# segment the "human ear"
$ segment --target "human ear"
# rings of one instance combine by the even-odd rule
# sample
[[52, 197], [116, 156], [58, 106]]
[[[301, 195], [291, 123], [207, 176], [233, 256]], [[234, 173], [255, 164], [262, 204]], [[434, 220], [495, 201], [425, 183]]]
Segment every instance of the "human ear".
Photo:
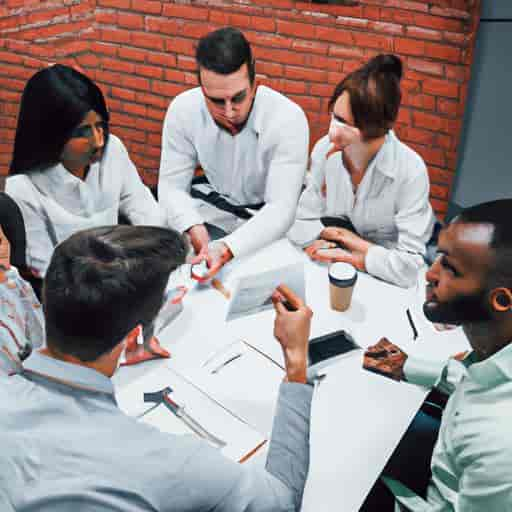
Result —
[[512, 291], [507, 288], [502, 287], [492, 290], [490, 295], [491, 305], [494, 310], [498, 312], [504, 312], [508, 311], [512, 309]]

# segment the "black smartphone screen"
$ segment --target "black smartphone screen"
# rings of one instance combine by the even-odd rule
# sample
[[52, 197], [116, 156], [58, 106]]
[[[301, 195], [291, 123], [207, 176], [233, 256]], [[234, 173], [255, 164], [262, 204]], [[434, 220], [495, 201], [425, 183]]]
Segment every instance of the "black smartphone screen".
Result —
[[327, 335], [310, 340], [308, 351], [310, 363], [312, 365], [325, 360], [353, 350], [359, 348], [357, 344], [346, 335], [345, 331], [338, 331]]

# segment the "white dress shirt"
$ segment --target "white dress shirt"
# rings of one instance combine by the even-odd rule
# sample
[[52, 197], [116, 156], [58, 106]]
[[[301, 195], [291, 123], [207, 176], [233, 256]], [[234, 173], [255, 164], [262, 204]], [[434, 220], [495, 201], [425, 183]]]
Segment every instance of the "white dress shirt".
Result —
[[55, 246], [77, 231], [100, 226], [118, 224], [118, 213], [123, 213], [132, 224], [157, 225], [165, 225], [164, 214], [149, 190], [143, 183], [123, 144], [116, 136], [111, 134], [100, 162], [92, 164], [84, 181], [71, 173], [60, 163], [50, 168], [33, 171], [27, 174], [13, 176], [8, 178], [6, 184], [6, 191], [17, 203], [21, 210], [27, 234], [27, 265], [44, 276]]
[[297, 204], [307, 165], [309, 133], [306, 117], [301, 108], [286, 97], [265, 86], [258, 86], [250, 115], [243, 130], [234, 136], [216, 124], [209, 112], [201, 88], [196, 88], [185, 92], [176, 97], [169, 107], [164, 121], [159, 182], [159, 200], [176, 226], [183, 231], [194, 225], [214, 220], [204, 213], [215, 209], [190, 196], [190, 188], [195, 169], [200, 165], [213, 189], [234, 205], [245, 205], [266, 202], [265, 206], [245, 223], [236, 220], [228, 231], [235, 230], [223, 240], [235, 256], [247, 254], [284, 236], [294, 220]]
[[394, 480], [385, 478], [387, 484], [401, 503], [414, 512], [503, 512], [512, 510], [512, 438], [511, 434], [512, 402], [512, 343], [487, 359], [478, 363], [474, 353], [469, 354], [463, 361], [450, 360], [446, 363], [425, 362], [409, 356], [403, 370], [408, 381], [431, 387], [435, 385], [446, 392], [452, 392], [442, 417], [440, 431], [431, 461], [432, 477], [425, 501]]
[[412, 286], [416, 282], [418, 269], [424, 265], [423, 255], [426, 251], [426, 244], [431, 237], [435, 219], [429, 200], [429, 181], [426, 167], [421, 157], [398, 139], [391, 130], [386, 136], [384, 144], [371, 162], [355, 194], [350, 175], [343, 164], [341, 153], [336, 153], [325, 159], [330, 146], [328, 135], [319, 140], [313, 149], [307, 187], [301, 195], [297, 211], [297, 219], [287, 235], [292, 242], [303, 247], [308, 245], [318, 238], [323, 228], [320, 218], [324, 216], [345, 216], [349, 218], [360, 235], [365, 239], [374, 243], [368, 250], [365, 260], [366, 269], [369, 273], [386, 281], [405, 287]]

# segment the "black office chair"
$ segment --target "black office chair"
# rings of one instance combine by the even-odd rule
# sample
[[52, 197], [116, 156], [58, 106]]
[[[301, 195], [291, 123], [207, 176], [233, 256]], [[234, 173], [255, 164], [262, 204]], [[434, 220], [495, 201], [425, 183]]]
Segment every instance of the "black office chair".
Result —
[[21, 211], [16, 202], [9, 196], [6, 193], [0, 192], [0, 225], [10, 244], [11, 248], [11, 264], [17, 268], [24, 279], [31, 284], [39, 300], [41, 300], [42, 280], [32, 275], [28, 268], [26, 261], [26, 231]]

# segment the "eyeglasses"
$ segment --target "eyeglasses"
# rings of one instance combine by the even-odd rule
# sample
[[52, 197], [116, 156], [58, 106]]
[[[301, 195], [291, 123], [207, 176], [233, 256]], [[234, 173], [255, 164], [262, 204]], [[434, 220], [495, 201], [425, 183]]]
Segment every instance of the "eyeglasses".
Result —
[[97, 131], [101, 131], [103, 135], [109, 126], [106, 121], [102, 121], [92, 125], [82, 125], [75, 128], [71, 133], [70, 138], [91, 138], [94, 133], [94, 127]]
[[242, 103], [246, 99], [248, 94], [248, 90], [246, 89], [239, 92], [230, 98], [226, 99], [222, 98], [216, 98], [209, 96], [203, 91], [203, 93], [207, 99], [211, 102], [217, 107], [225, 108], [226, 104], [229, 102], [234, 105], [238, 105]]

